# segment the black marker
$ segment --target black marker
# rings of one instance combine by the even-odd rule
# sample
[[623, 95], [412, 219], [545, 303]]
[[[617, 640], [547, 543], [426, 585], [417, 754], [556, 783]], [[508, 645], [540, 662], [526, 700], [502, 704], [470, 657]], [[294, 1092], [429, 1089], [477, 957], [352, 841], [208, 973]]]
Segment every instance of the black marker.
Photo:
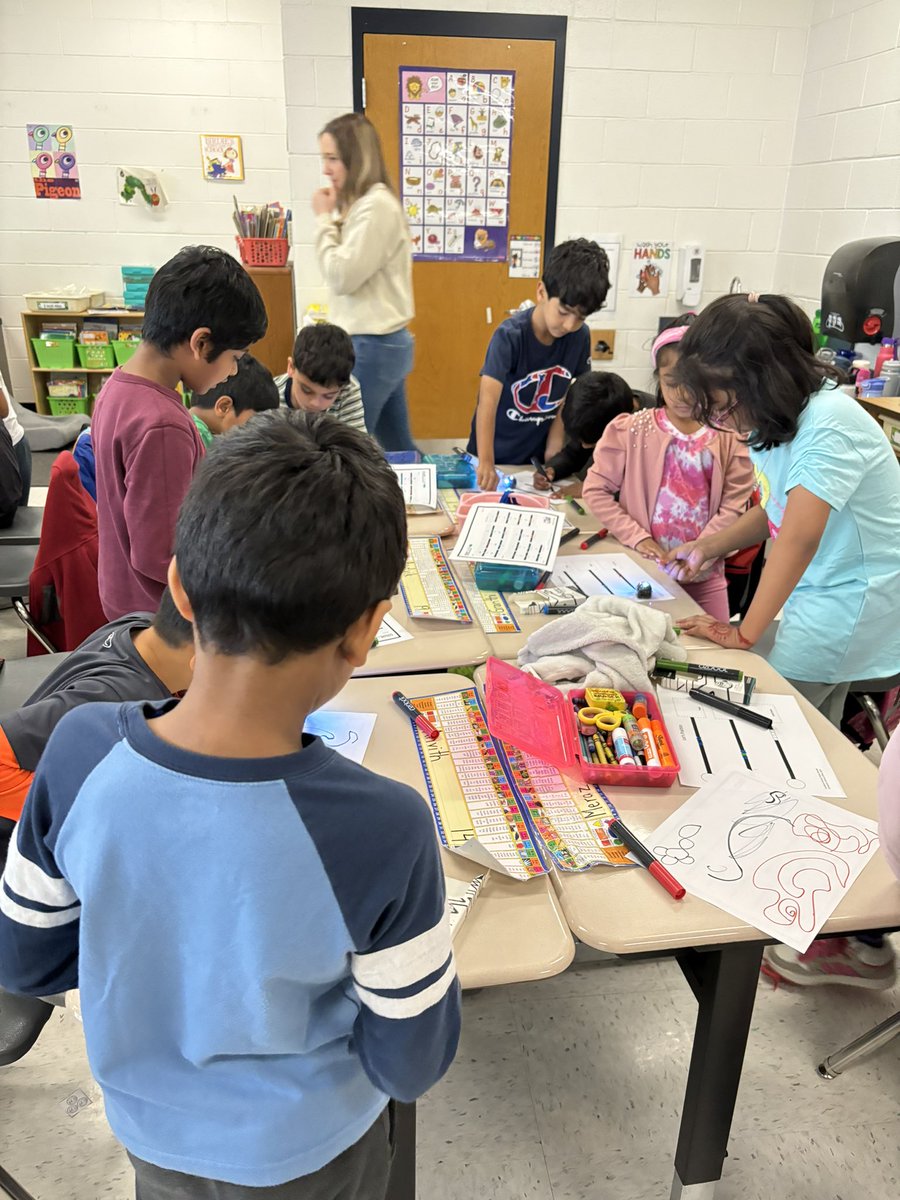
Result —
[[545, 467], [538, 457], [539, 456], [532, 456], [530, 462], [537, 472], [545, 478], [548, 482], [552, 482], [547, 472]]
[[689, 696], [699, 702], [713, 708], [726, 713], [730, 716], [739, 718], [764, 729], [770, 730], [774, 727], [772, 719], [753, 710], [723, 699], [699, 688], [694, 687], [689, 690]]
[[560, 546], [579, 535], [580, 533], [580, 529], [574, 527], [562, 536], [559, 543]]

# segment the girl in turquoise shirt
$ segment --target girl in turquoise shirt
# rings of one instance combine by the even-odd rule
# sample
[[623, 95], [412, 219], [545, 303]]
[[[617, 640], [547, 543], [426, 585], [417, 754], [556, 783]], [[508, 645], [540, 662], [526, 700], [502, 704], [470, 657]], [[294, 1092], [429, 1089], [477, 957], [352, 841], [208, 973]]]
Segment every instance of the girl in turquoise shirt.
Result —
[[705, 563], [772, 536], [773, 543], [754, 599], [740, 627], [702, 616], [681, 620], [683, 631], [727, 647], [751, 649], [782, 608], [783, 612], [770, 663], [835, 724], [839, 725], [850, 683], [900, 674], [900, 618], [896, 607], [900, 580], [900, 466], [879, 424], [840, 388], [838, 373], [815, 357], [812, 327], [803, 312], [785, 296], [745, 294], [720, 297], [700, 315], [683, 339], [678, 369], [681, 385], [693, 395], [697, 421], [746, 434], [761, 502], [724, 531], [671, 550], [674, 577], [689, 582]]

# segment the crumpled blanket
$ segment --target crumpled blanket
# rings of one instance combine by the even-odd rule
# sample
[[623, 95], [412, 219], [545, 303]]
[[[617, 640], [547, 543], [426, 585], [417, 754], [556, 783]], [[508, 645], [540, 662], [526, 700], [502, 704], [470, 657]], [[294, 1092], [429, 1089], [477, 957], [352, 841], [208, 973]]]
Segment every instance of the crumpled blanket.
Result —
[[670, 616], [662, 611], [625, 598], [613, 597], [589, 597], [573, 614], [560, 617], [535, 631], [519, 654], [518, 663], [523, 670], [549, 683], [569, 683], [577, 686], [608, 687], [623, 691], [642, 691], [650, 687], [647, 664], [658, 656], [672, 661], [687, 662], [687, 654], [678, 642]]

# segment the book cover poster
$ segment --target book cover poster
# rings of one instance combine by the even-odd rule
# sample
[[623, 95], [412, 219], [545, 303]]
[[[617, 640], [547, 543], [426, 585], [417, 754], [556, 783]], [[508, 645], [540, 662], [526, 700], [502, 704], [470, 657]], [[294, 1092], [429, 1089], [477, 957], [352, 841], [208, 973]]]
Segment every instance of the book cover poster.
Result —
[[36, 198], [57, 199], [81, 199], [81, 193], [73, 127], [69, 125], [43, 124], [26, 124], [30, 165]]
[[400, 190], [416, 260], [430, 261], [506, 261], [509, 244], [509, 202], [515, 72], [475, 72], [403, 66], [399, 73]]
[[647, 298], [667, 295], [670, 288], [673, 259], [673, 244], [667, 241], [643, 241], [635, 244], [630, 253], [629, 270], [629, 295], [633, 297]]
[[237, 135], [200, 135], [202, 168], [204, 176], [208, 181], [234, 182], [244, 180], [244, 169], [242, 153], [241, 137]]

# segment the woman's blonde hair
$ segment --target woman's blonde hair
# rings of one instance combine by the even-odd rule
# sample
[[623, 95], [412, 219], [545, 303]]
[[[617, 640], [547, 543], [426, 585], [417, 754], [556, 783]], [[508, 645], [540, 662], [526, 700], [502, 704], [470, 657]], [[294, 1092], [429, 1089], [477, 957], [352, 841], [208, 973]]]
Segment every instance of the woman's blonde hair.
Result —
[[341, 161], [347, 170], [346, 182], [338, 195], [338, 207], [342, 215], [376, 184], [383, 183], [396, 197], [396, 192], [388, 172], [378, 134], [371, 122], [361, 113], [347, 113], [328, 122], [321, 131], [319, 136], [328, 135], [333, 138]]

